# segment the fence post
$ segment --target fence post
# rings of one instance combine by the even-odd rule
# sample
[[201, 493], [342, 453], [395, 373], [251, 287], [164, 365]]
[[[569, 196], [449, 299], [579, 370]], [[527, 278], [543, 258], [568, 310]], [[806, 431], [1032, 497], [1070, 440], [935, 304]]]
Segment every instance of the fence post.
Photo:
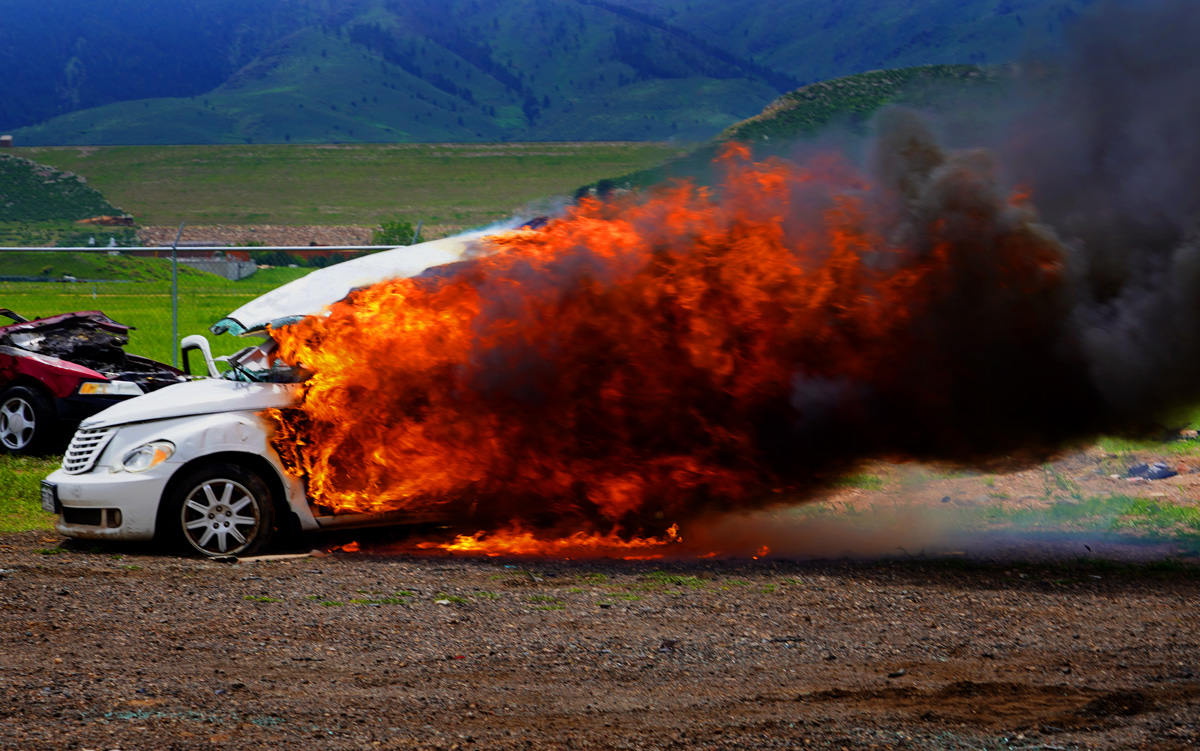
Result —
[[186, 223], [181, 222], [172, 246], [172, 365], [179, 368], [178, 307], [178, 266], [177, 247]]

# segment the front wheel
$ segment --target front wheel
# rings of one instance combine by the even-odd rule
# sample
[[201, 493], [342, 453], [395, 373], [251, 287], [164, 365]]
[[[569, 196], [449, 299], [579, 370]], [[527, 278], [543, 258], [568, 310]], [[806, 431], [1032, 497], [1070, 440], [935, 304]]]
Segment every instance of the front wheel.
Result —
[[258, 474], [238, 464], [217, 463], [193, 469], [173, 485], [159, 513], [159, 536], [174, 549], [187, 548], [206, 556], [252, 556], [267, 548], [273, 536], [275, 518], [273, 498], [268, 485]]
[[0, 394], [0, 447], [13, 454], [36, 454], [49, 453], [56, 438], [55, 411], [53, 405], [37, 391], [24, 386], [14, 386]]

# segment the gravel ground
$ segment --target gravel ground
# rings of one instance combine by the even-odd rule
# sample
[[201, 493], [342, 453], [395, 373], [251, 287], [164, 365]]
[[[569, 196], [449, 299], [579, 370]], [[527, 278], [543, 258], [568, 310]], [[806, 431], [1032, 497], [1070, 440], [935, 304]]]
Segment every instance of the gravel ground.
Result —
[[[182, 242], [189, 243], [201, 242], [224, 245], [244, 245], [255, 243], [263, 245], [304, 246], [314, 243], [321, 245], [363, 245], [372, 243], [373, 228], [356, 226], [293, 225], [198, 225], [186, 227]], [[169, 246], [175, 238], [179, 227], [145, 226], [137, 230], [139, 241], [146, 246]]]
[[0, 537], [1, 749], [276, 749], [774, 749], [778, 748], [919, 749], [1180, 749], [1200, 747], [1200, 668], [1196, 625], [1200, 570], [1180, 563], [1026, 562], [903, 559], [860, 561], [710, 560], [686, 562], [542, 561], [371, 553], [382, 550], [235, 563], [168, 557], [137, 549], [93, 548], [40, 532]]

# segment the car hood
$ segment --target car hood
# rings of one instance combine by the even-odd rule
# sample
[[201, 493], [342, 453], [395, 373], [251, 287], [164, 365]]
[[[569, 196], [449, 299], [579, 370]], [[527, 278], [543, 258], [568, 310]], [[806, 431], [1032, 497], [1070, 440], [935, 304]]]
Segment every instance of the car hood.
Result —
[[177, 384], [114, 405], [81, 422], [80, 429], [102, 428], [132, 423], [169, 419], [201, 414], [236, 411], [258, 411], [270, 408], [287, 407], [294, 403], [300, 384], [251, 383], [212, 378]]
[[[22, 332], [32, 332], [42, 329], [61, 327], [66, 327], [73, 323], [87, 322], [118, 335], [127, 335], [132, 327], [120, 323], [110, 318], [101, 311], [93, 310], [66, 313], [48, 317], [31, 320], [15, 321], [7, 325], [0, 326], [0, 337]], [[10, 309], [0, 309], [0, 313], [11, 318], [13, 313]]]
[[321, 311], [343, 298], [353, 290], [389, 279], [415, 276], [430, 268], [464, 260], [473, 251], [480, 247], [479, 240], [488, 235], [511, 227], [497, 226], [488, 229], [380, 252], [347, 261], [315, 271], [271, 291], [233, 311], [210, 328], [214, 334], [229, 332], [240, 335], [264, 330], [269, 325], [281, 325]]

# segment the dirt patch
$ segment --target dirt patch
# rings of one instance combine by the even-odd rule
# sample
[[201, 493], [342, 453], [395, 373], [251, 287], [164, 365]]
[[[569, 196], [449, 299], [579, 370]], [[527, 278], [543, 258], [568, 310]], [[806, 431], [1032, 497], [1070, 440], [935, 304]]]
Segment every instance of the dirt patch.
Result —
[[[286, 225], [190, 225], [185, 228], [181, 243], [233, 246], [245, 246], [253, 244], [269, 246], [351, 245], [371, 245], [374, 228], [358, 226]], [[148, 226], [137, 230], [138, 239], [143, 246], [169, 246], [174, 242], [178, 227]]]
[[1195, 748], [1200, 741], [1200, 674], [1196, 637], [1200, 576], [1195, 568], [1078, 562], [1036, 563], [902, 559], [867, 561], [706, 560], [685, 562], [549, 561], [336, 553], [323, 557], [230, 564], [152, 555], [136, 549], [59, 547], [60, 538], [32, 532], [0, 539], [0, 672], [4, 694], [2, 748], [226, 748], [434, 749], [1107, 748]]

